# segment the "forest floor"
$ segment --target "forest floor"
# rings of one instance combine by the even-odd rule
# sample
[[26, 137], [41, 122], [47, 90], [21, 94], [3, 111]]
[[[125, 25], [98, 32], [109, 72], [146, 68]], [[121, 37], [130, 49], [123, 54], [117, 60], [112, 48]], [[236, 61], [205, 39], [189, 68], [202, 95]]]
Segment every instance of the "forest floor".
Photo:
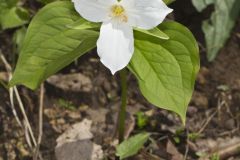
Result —
[[[171, 7], [175, 9], [175, 14], [169, 17], [185, 25], [194, 33], [199, 43], [201, 58], [201, 68], [196, 81], [195, 90], [187, 112], [187, 119], [185, 128], [182, 124], [178, 116], [171, 112], [153, 106], [146, 101], [139, 91], [136, 80], [133, 75], [129, 74], [128, 79], [128, 96], [126, 137], [144, 131], [152, 133], [151, 138], [137, 155], [128, 159], [135, 160], [156, 160], [207, 159], [216, 160], [220, 159], [239, 160], [240, 156], [240, 65], [240, 18], [238, 21], [230, 39], [213, 62], [207, 62], [203, 34], [200, 27], [202, 21], [209, 16], [208, 12], [201, 14], [195, 10], [188, 0], [174, 3]], [[116, 124], [117, 114], [120, 103], [120, 90], [119, 86], [118, 75], [112, 76], [108, 70], [99, 62], [96, 51], [92, 51], [67, 67], [57, 74], [51, 77], [44, 83], [43, 124], [43, 134], [40, 149], [41, 154], [44, 160], [62, 160], [71, 159], [76, 150], [82, 150], [80, 160], [87, 160], [92, 156], [101, 157], [103, 154], [108, 160], [114, 159], [114, 147], [117, 143], [116, 138]], [[32, 159], [31, 148], [27, 145], [25, 131], [18, 124], [13, 114], [10, 106], [9, 93], [4, 87], [0, 85], [0, 160], [28, 160]], [[40, 89], [36, 91], [31, 91], [21, 86], [18, 89], [24, 105], [35, 136], [38, 137], [39, 113], [39, 101]], [[0, 33], [0, 47], [8, 61], [12, 61], [11, 55], [13, 47], [11, 43], [12, 31], [9, 31]], [[79, 129], [73, 128], [78, 126], [90, 136], [90, 140], [84, 141], [78, 141], [75, 134], [83, 133]], [[0, 79], [6, 79], [7, 73], [4, 65], [0, 62]], [[72, 141], [59, 147], [59, 144], [67, 142], [69, 137]], [[16, 104], [17, 113], [21, 113]], [[19, 119], [24, 119], [21, 115]]]

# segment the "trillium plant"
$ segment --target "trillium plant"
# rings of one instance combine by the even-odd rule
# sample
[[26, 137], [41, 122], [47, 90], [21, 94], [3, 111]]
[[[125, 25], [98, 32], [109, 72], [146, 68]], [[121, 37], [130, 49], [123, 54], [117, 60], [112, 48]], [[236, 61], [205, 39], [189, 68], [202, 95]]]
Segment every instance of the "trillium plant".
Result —
[[122, 69], [127, 66], [134, 52], [134, 44], [133, 27], [149, 30], [159, 25], [172, 10], [168, 8], [162, 0], [123, 0], [119, 1], [115, 0], [73, 0], [76, 11], [84, 18], [89, 21], [94, 22], [102, 22], [100, 29], [100, 33], [99, 38], [97, 41], [97, 51], [99, 56], [102, 63], [111, 70], [112, 74]]
[[199, 69], [199, 53], [198, 46], [194, 37], [188, 29], [179, 23], [170, 20], [163, 22], [167, 15], [174, 11], [167, 6], [169, 1], [157, 0], [72, 0], [72, 2], [68, 1], [59, 1], [48, 4], [38, 12], [29, 25], [28, 29], [13, 76], [10, 82], [10, 86], [22, 84], [31, 89], [36, 89], [46, 79], [91, 50], [97, 47], [97, 53], [102, 63], [110, 70], [113, 75], [120, 73], [121, 87], [122, 91], [121, 104], [119, 114], [119, 142], [123, 141], [124, 137], [124, 125], [127, 100], [127, 83], [126, 76], [130, 71], [136, 78], [143, 96], [151, 103], [157, 107], [169, 110], [178, 114], [185, 124], [187, 106], [191, 98], [197, 73]]

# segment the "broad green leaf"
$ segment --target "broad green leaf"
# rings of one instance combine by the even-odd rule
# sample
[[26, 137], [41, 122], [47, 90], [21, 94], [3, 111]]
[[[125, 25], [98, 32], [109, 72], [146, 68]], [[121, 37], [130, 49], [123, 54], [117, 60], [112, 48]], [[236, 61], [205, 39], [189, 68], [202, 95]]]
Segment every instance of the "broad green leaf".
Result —
[[78, 30], [67, 27], [67, 25], [74, 23], [80, 19], [79, 15], [76, 13], [71, 2], [54, 2], [41, 9], [32, 21], [28, 29], [24, 42], [17, 65], [11, 81], [10, 82], [10, 86], [22, 84], [32, 89], [36, 89], [42, 81], [43, 81], [47, 78], [61, 69], [82, 55], [95, 47], [97, 38], [98, 36], [98, 32], [90, 30]]
[[133, 56], [129, 65], [129, 69], [134, 73], [138, 80], [140, 86], [140, 90], [147, 100], [158, 107], [173, 111], [177, 113], [181, 118], [184, 124], [188, 104], [191, 98], [194, 87], [195, 80], [197, 73], [199, 69], [199, 55], [198, 46], [195, 39], [189, 30], [183, 26], [175, 22], [165, 22], [160, 25], [160, 29], [169, 36], [169, 40], [162, 40], [158, 38], [149, 37], [138, 34], [135, 33], [135, 52]]
[[99, 23], [93, 23], [86, 20], [82, 18], [72, 24], [67, 25], [67, 27], [71, 28], [72, 29], [76, 29], [81, 30], [92, 29], [90, 30], [95, 29], [99, 29], [101, 24]]
[[17, 5], [18, 0], [0, 0], [0, 25], [2, 29], [5, 29], [17, 27], [25, 24], [28, 23], [30, 17], [28, 11], [20, 6]]
[[137, 28], [135, 28], [135, 30], [143, 33], [149, 35], [162, 39], [169, 39], [168, 35], [167, 35], [158, 28], [157, 27], [150, 30], [146, 30]]
[[124, 141], [118, 146], [117, 147], [116, 155], [122, 160], [123, 159], [134, 155], [142, 148], [144, 144], [148, 139], [150, 135], [148, 134], [150, 133], [141, 133], [139, 134], [138, 134]]
[[198, 10], [200, 11], [205, 8], [210, 4], [214, 4], [214, 11], [212, 14], [210, 19], [203, 22], [202, 28], [204, 32], [205, 36], [205, 39], [207, 47], [207, 56], [209, 61], [215, 60], [214, 59], [219, 51], [224, 45], [230, 36], [232, 30], [238, 17], [239, 17], [240, 9], [240, 1], [238, 0], [193, 0], [193, 3]]

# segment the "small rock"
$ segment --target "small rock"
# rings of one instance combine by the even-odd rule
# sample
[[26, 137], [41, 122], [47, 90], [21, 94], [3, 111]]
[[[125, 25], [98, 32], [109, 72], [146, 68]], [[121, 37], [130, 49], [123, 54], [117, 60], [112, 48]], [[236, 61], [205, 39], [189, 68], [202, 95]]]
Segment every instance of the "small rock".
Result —
[[208, 100], [206, 96], [199, 92], [195, 91], [193, 95], [192, 100], [195, 104], [197, 107], [202, 107], [207, 108], [208, 106]]
[[15, 150], [14, 146], [12, 144], [6, 143], [5, 146], [5, 148], [7, 152], [7, 159], [12, 160], [16, 159], [17, 156]]
[[21, 156], [24, 157], [30, 156], [31, 155], [29, 151], [26, 149], [25, 144], [23, 144], [23, 141], [19, 141], [18, 143], [17, 141], [17, 147], [19, 151]]
[[240, 79], [235, 79], [235, 83], [234, 81], [232, 88], [236, 90], [240, 90]]
[[53, 109], [46, 109], [48, 108], [44, 109], [44, 116], [45, 114], [48, 118], [52, 118], [51, 119], [55, 117], [56, 114]]
[[81, 113], [74, 111], [66, 111], [66, 112], [68, 116], [69, 117], [73, 119], [80, 119], [81, 117]]
[[57, 145], [55, 149], [55, 153], [57, 160], [101, 160], [103, 157], [103, 152], [101, 146], [96, 144], [92, 142], [93, 135], [90, 130], [91, 130], [91, 127], [92, 121], [85, 119], [82, 122], [75, 124], [72, 126], [66, 131], [61, 135], [59, 137], [57, 140]]
[[103, 85], [104, 89], [108, 92], [112, 91], [112, 88], [110, 82], [105, 79], [103, 83]]
[[92, 120], [96, 123], [105, 123], [106, 119], [106, 114], [110, 111], [105, 108], [93, 109], [91, 109], [91, 108], [87, 110], [87, 112], [90, 116]]
[[134, 115], [142, 109], [147, 108], [145, 106], [139, 103], [137, 103], [133, 105], [128, 105], [127, 107], [127, 111], [133, 115]]
[[103, 156], [103, 152], [101, 146], [98, 145], [89, 140], [79, 140], [77, 141], [72, 142], [68, 143], [65, 143], [59, 147], [56, 148], [55, 151], [56, 156], [57, 160], [102, 160]]
[[80, 73], [75, 73], [71, 74], [63, 75], [61, 74], [52, 76], [46, 80], [46, 81], [54, 86], [59, 88], [65, 91], [83, 92], [89, 92], [91, 91], [93, 87], [92, 82], [89, 77], [86, 76]]
[[195, 112], [196, 114], [198, 110], [197, 107], [193, 106], [189, 106], [187, 110], [187, 114], [191, 116], [195, 114]]
[[59, 147], [63, 144], [67, 142], [69, 143], [70, 142], [78, 140], [90, 139], [94, 137], [93, 136], [91, 132], [90, 132], [92, 121], [85, 119], [82, 122], [75, 124], [72, 126], [66, 131], [63, 134], [58, 137], [57, 142], [57, 147]]
[[57, 119], [54, 119], [50, 121], [50, 123], [52, 126], [52, 127], [56, 132], [61, 133], [67, 128], [70, 126], [68, 125], [70, 124], [66, 123], [65, 119], [61, 118]]
[[224, 126], [228, 129], [230, 130], [235, 128], [235, 123], [234, 119], [230, 119], [226, 121], [225, 122]]
[[201, 84], [206, 84], [207, 82], [207, 78], [208, 80], [207, 76], [209, 75], [209, 71], [208, 68], [204, 67], [201, 67], [201, 68], [197, 76], [197, 82]]

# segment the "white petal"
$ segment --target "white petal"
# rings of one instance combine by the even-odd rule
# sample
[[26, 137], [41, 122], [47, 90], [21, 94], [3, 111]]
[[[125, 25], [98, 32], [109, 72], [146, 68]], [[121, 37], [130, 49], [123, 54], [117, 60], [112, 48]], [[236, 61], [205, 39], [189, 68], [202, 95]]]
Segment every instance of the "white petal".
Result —
[[116, 0], [72, 0], [72, 1], [77, 12], [84, 18], [90, 21], [95, 22], [100, 22], [105, 21], [111, 18], [109, 16], [111, 12], [111, 6], [117, 2]]
[[111, 22], [106, 22], [102, 24], [100, 31], [100, 36], [97, 42], [97, 51], [102, 63], [108, 68], [111, 70], [112, 74], [124, 68], [129, 62], [133, 54], [134, 50], [134, 46], [133, 29], [127, 23], [123, 23], [115, 21], [109, 21]]
[[167, 5], [161, 0], [122, 0], [121, 3], [126, 10], [128, 18], [128, 23], [132, 26], [137, 27], [143, 29], [151, 29], [155, 27], [161, 23], [169, 13], [171, 13], [173, 10], [167, 7]]

